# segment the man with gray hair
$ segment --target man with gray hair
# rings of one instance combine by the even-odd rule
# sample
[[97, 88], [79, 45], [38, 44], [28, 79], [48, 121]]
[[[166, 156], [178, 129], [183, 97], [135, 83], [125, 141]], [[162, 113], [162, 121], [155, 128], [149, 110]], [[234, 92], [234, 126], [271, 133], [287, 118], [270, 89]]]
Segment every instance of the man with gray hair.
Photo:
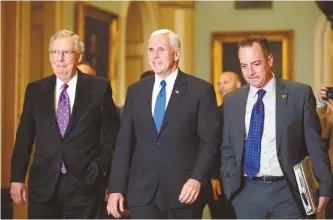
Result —
[[178, 66], [181, 53], [181, 46], [177, 35], [169, 30], [154, 31], [149, 39], [148, 52], [149, 63], [156, 76], [144, 78], [128, 88], [122, 119], [122, 125], [118, 137], [109, 182], [109, 190], [110, 194], [107, 209], [114, 217], [119, 218], [124, 210], [124, 198], [125, 194], [131, 213], [133, 219], [157, 218], [202, 218], [202, 211], [204, 206], [211, 197], [212, 193], [210, 178], [210, 173], [218, 146], [218, 131], [219, 125], [217, 117], [217, 107], [215, 94], [212, 84], [181, 71]]
[[[76, 34], [67, 30], [61, 30], [51, 37], [49, 48], [49, 58], [54, 74], [50, 76], [28, 84], [26, 91], [22, 115], [18, 129], [11, 164], [11, 197], [15, 203], [20, 204], [29, 200], [28, 213], [29, 218], [47, 219], [52, 218], [95, 218], [104, 195], [106, 189], [101, 187], [104, 175], [110, 168], [113, 150], [119, 127], [119, 120], [113, 100], [110, 82], [102, 78], [83, 73], [76, 67], [82, 59], [84, 46]], [[33, 162], [30, 169], [28, 186], [29, 198], [25, 187], [25, 180], [34, 141], [35, 139], [35, 148]]]

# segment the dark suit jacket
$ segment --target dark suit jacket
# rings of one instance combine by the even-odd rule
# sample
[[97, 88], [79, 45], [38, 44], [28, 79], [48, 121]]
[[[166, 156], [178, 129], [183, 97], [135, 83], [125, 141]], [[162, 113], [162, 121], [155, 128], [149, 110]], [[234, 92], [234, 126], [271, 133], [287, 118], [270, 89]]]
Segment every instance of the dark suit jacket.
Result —
[[[291, 191], [299, 207], [304, 211], [299, 193], [296, 180], [293, 169], [293, 166], [309, 155], [312, 161], [314, 173], [319, 182], [320, 196], [330, 196], [332, 184], [332, 178], [326, 145], [321, 138], [321, 129], [318, 116], [316, 112], [316, 101], [314, 95], [310, 86], [281, 79], [276, 79], [276, 144], [278, 160]], [[234, 196], [237, 191], [242, 189], [241, 182], [243, 175], [243, 151], [245, 144], [245, 112], [248, 94], [250, 85], [247, 85], [227, 95], [224, 100], [224, 132], [223, 143], [221, 147], [222, 155], [222, 162], [221, 171], [223, 175], [223, 184], [224, 190], [228, 198]]]
[[[221, 177], [220, 171], [221, 163], [221, 153], [219, 148], [216, 154], [215, 159], [212, 170], [211, 174], [211, 178], [214, 179], [220, 179]], [[219, 130], [219, 145], [220, 147], [222, 143], [223, 131], [223, 120], [224, 108], [223, 103], [222, 105], [218, 107], [218, 116], [217, 114], [219, 125], [220, 125]]]
[[35, 82], [29, 83], [26, 90], [25, 99], [20, 123], [17, 131], [16, 140], [12, 157], [11, 168], [11, 182], [20, 182], [24, 183], [31, 153], [32, 147], [35, 139], [35, 150], [34, 157], [29, 176], [29, 199], [43, 202], [48, 200], [52, 195], [55, 189], [60, 172], [62, 161], [64, 161], [68, 173], [72, 178], [76, 185], [91, 186], [102, 177], [105, 172], [109, 170], [111, 163], [113, 150], [119, 127], [119, 120], [113, 100], [109, 81], [102, 78], [85, 74], [78, 70], [78, 78], [74, 105], [68, 126], [63, 138], [59, 131], [55, 112], [54, 97], [56, 81], [56, 76], [54, 75], [47, 77]]
[[217, 108], [215, 93], [211, 84], [192, 76], [179, 71], [164, 117], [160, 133], [157, 132], [152, 115], [152, 94], [155, 76], [148, 77], [129, 87], [122, 117], [121, 127], [117, 141], [109, 183], [109, 191], [126, 194], [129, 206], [139, 206], [148, 204], [154, 196], [158, 184], [165, 199], [166, 207], [183, 207], [178, 200], [183, 185], [190, 178], [200, 181], [203, 186], [197, 204], [204, 200], [206, 194], [208, 200], [211, 196], [210, 174], [215, 154], [218, 148], [218, 129], [219, 125], [216, 112]]

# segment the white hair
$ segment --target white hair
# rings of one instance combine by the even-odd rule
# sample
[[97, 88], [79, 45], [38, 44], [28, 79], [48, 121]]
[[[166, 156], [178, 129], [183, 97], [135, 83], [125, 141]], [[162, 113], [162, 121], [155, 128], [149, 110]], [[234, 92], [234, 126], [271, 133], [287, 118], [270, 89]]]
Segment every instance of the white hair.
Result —
[[157, 30], [152, 33], [150, 37], [154, 36], [167, 34], [169, 36], [170, 44], [172, 47], [172, 48], [176, 49], [181, 48], [181, 44], [179, 38], [173, 31], [166, 29], [159, 29], [161, 30]]
[[49, 52], [51, 50], [52, 44], [56, 39], [70, 37], [74, 40], [75, 49], [73, 49], [77, 52], [82, 53], [84, 52], [84, 43], [80, 40], [79, 39], [78, 35], [73, 32], [69, 30], [61, 30], [57, 32], [50, 38], [49, 48]]

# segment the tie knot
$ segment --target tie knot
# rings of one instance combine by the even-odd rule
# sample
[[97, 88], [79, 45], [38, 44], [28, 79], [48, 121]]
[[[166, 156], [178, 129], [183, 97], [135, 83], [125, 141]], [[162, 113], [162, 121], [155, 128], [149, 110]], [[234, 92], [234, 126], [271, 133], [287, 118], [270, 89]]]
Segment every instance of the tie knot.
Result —
[[258, 100], [262, 100], [262, 99], [266, 92], [264, 89], [260, 89], [260, 91], [259, 89], [257, 93], [258, 95]]
[[166, 84], [166, 81], [164, 80], [163, 79], [160, 83], [161, 87], [164, 88], [165, 88]]
[[65, 91], [66, 91], [69, 86], [67, 85], [69, 84], [63, 84], [62, 86], [62, 90]]

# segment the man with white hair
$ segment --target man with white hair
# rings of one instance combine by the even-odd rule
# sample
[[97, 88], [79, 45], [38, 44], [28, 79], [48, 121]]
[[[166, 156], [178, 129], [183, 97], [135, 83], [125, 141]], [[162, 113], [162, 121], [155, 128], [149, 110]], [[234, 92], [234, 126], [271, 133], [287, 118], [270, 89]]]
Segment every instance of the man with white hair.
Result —
[[[76, 34], [67, 30], [61, 30], [51, 37], [49, 47], [49, 58], [54, 74], [50, 76], [28, 84], [20, 123], [17, 132], [11, 164], [11, 196], [14, 202], [19, 204], [29, 200], [28, 211], [28, 218], [48, 219], [53, 218], [59, 219], [64, 218], [95, 218], [105, 192], [103, 186], [103, 176], [110, 168], [113, 150], [119, 127], [119, 119], [112, 97], [110, 82], [102, 78], [83, 73], [76, 67], [82, 58], [84, 46]], [[34, 141], [35, 139], [35, 152], [29, 175], [29, 199], [24, 184]]]
[[109, 190], [110, 194], [107, 209], [114, 217], [119, 218], [124, 210], [124, 198], [125, 194], [131, 213], [133, 219], [157, 218], [202, 218], [202, 211], [204, 206], [211, 197], [212, 193], [210, 179], [210, 173], [219, 142], [218, 131], [219, 125], [217, 117], [217, 109], [215, 93], [211, 84], [181, 71], [178, 66], [181, 53], [181, 46], [177, 35], [169, 30], [159, 30], [152, 33], [149, 40], [148, 55], [150, 65], [155, 75], [143, 79], [129, 87], [122, 117], [122, 124], [116, 145], [109, 183]]

